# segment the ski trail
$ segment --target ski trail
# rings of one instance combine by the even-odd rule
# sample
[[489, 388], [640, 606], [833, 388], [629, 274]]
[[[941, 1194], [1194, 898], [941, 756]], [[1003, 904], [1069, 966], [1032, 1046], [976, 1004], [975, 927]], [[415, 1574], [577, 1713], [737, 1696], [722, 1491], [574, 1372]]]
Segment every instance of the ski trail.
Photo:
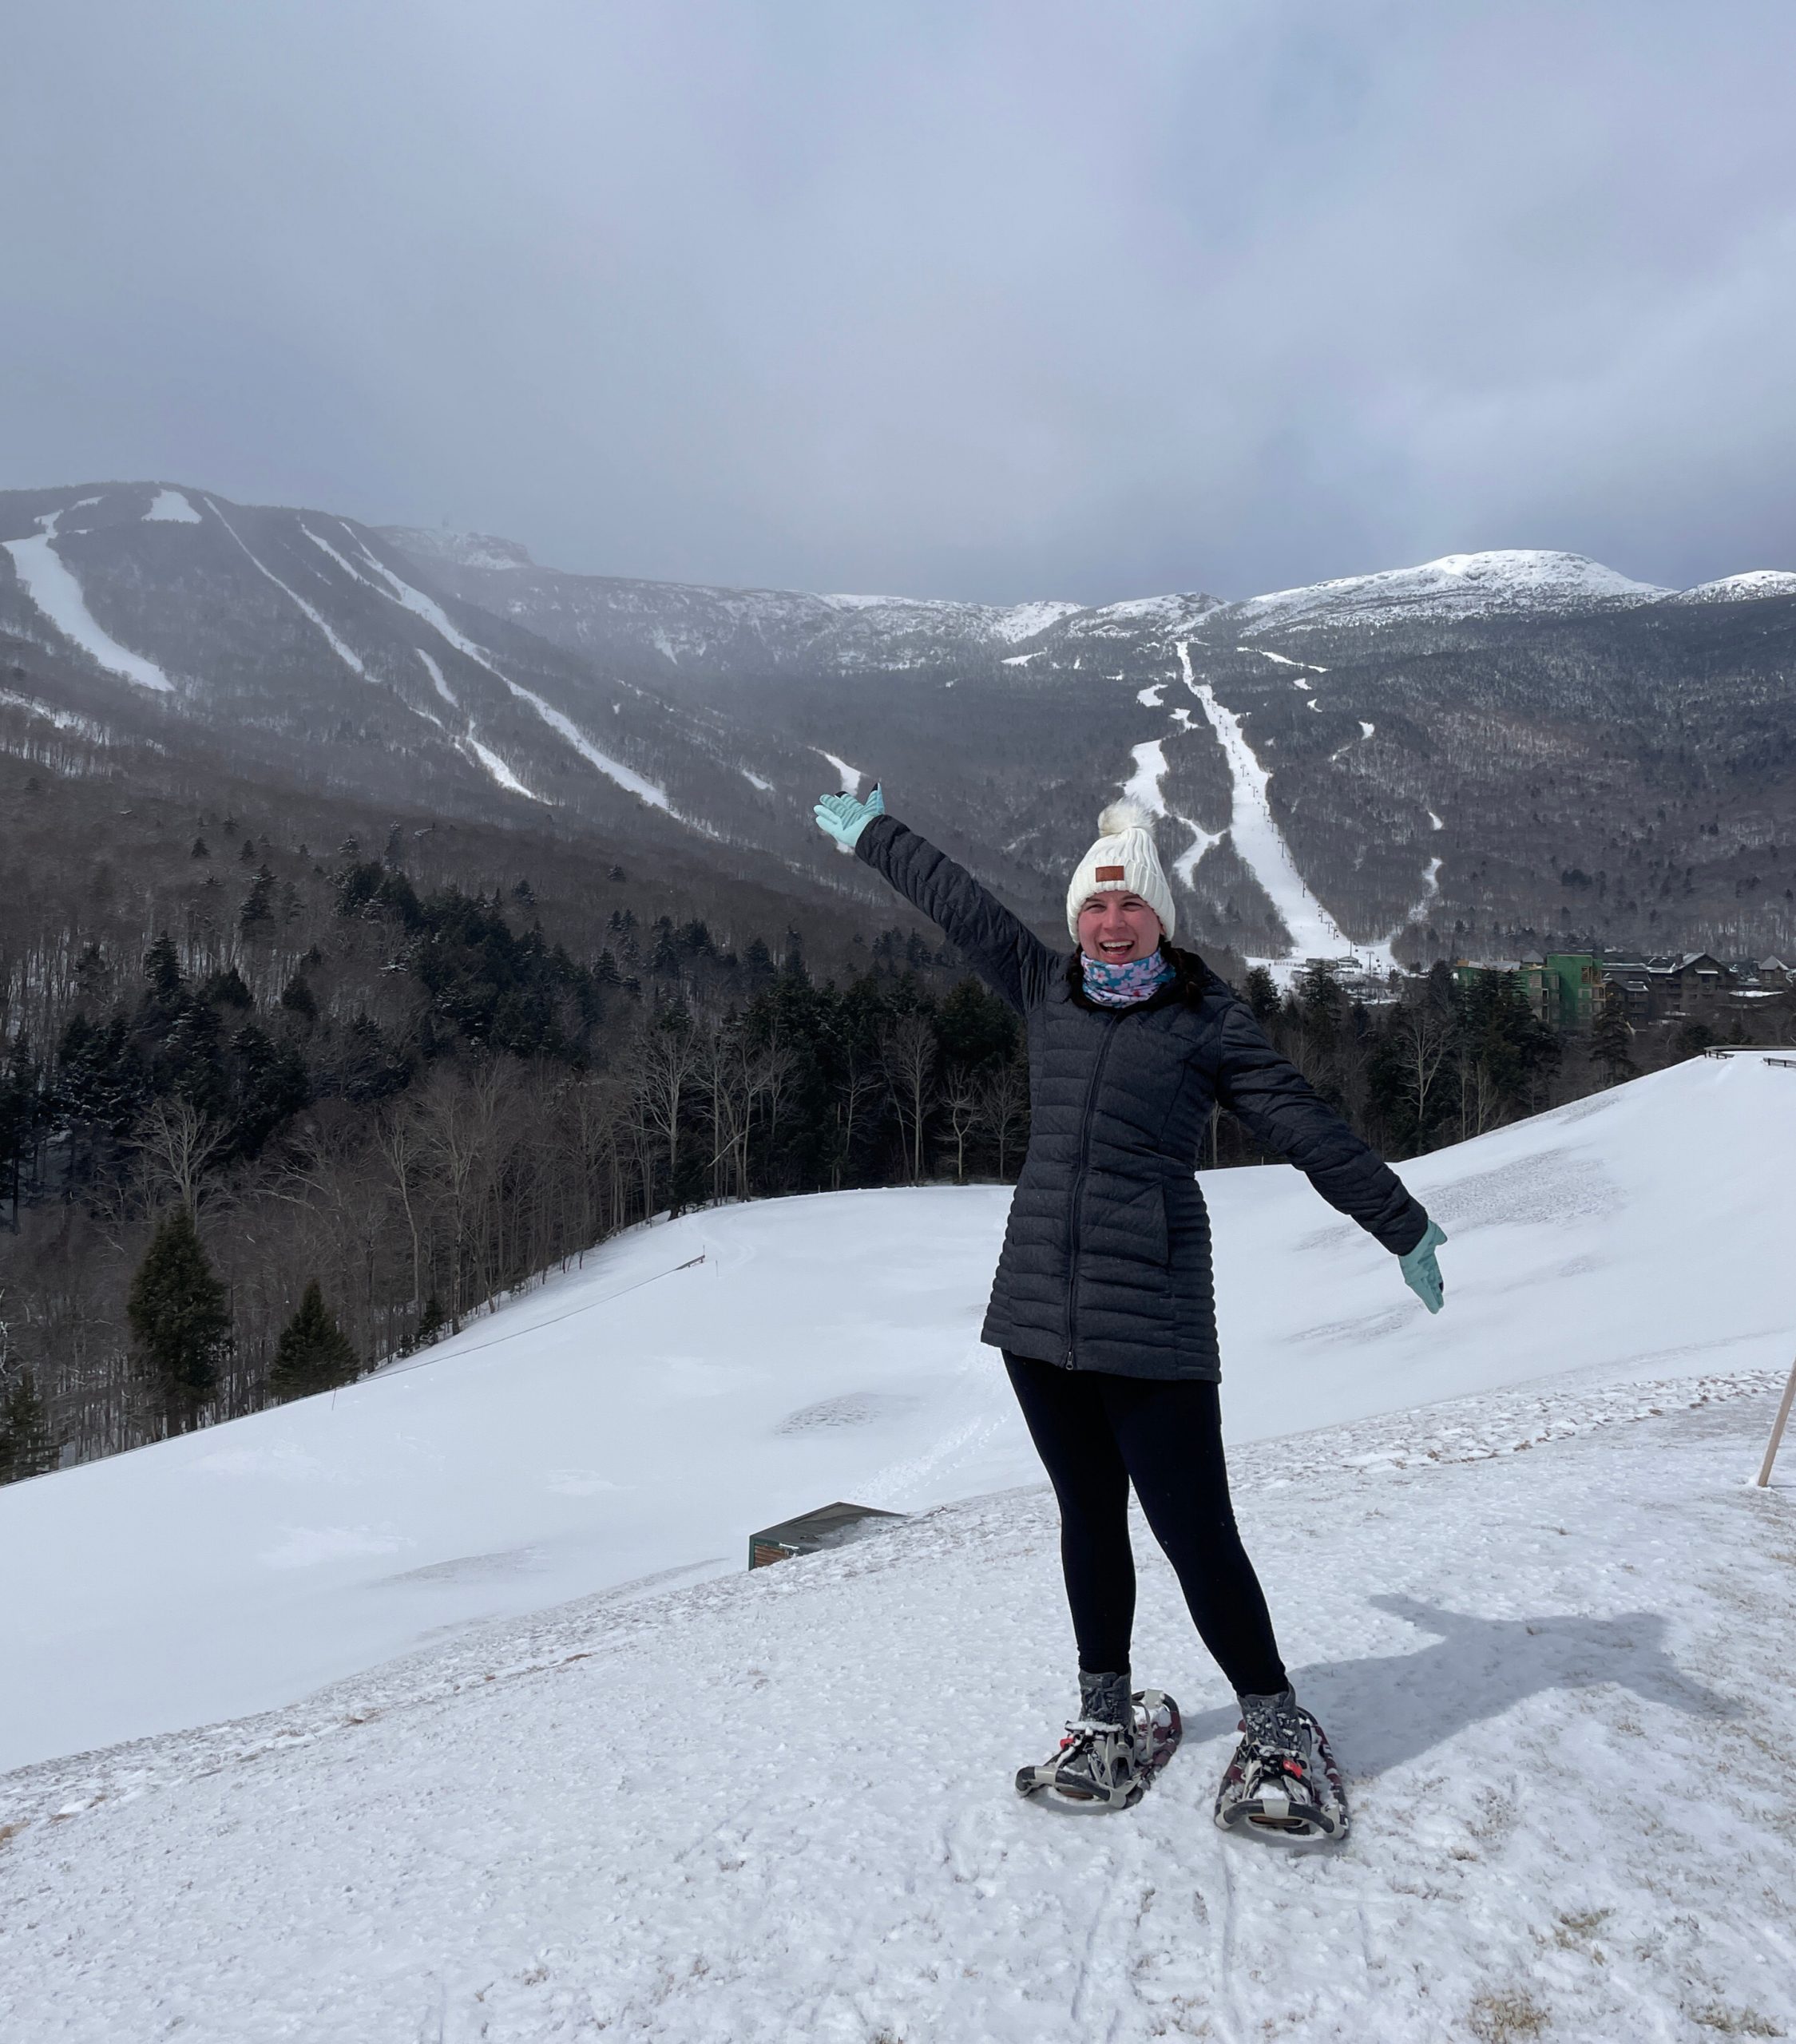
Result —
[[1430, 856], [1424, 877], [1424, 890], [1421, 896], [1409, 911], [1405, 921], [1407, 925], [1415, 925], [1424, 920], [1433, 901], [1441, 893], [1437, 877], [1444, 861], [1438, 856]]
[[461, 706], [448, 684], [439, 664], [430, 656], [422, 649], [414, 648], [414, 651], [428, 673], [438, 693], [453, 708], [459, 710]]
[[[470, 720], [462, 736], [456, 740], [458, 748], [471, 755], [502, 788], [550, 806], [553, 805], [526, 786], [500, 755], [478, 739]], [[413, 648], [442, 700], [460, 714], [462, 707], [444, 675], [440, 664], [422, 648]]]
[[339, 636], [319, 611], [266, 566], [252, 551], [212, 498], [204, 499], [218, 521], [256, 570], [276, 587], [307, 618], [324, 638], [334, 653], [360, 679], [368, 680], [366, 667], [359, 656]]
[[204, 521], [181, 492], [161, 489], [148, 509], [143, 514], [141, 521], [201, 524]]
[[1152, 740], [1132, 747], [1134, 770], [1121, 789], [1123, 798], [1133, 800], [1155, 816], [1165, 817], [1168, 813], [1159, 786], [1168, 770], [1164, 751], [1164, 740]]
[[502, 757], [479, 740], [470, 727], [461, 742], [471, 751], [490, 774], [502, 788], [539, 802], [545, 802], [545, 798], [538, 795], [521, 782]]
[[1356, 949], [1302, 878], [1271, 811], [1267, 793], [1271, 775], [1260, 764], [1243, 732], [1240, 718], [1218, 701], [1209, 683], [1195, 679], [1191, 666], [1187, 641], [1178, 641], [1176, 648], [1187, 689], [1196, 698], [1222, 747], [1230, 770], [1232, 794], [1229, 830], [1238, 853], [1271, 901], [1288, 933], [1291, 951], [1299, 957], [1340, 957]]
[[867, 777], [862, 770], [854, 768], [844, 760], [820, 747], [812, 747], [814, 750], [836, 770], [841, 778], [842, 790], [858, 798], [862, 784]]
[[[1252, 654], [1282, 665], [1320, 674], [1328, 671], [1327, 668], [1315, 664], [1302, 662], [1266, 648], [1242, 646], [1238, 646], [1235, 650], [1244, 654]], [[1300, 683], [1298, 686], [1308, 686]]]
[[158, 666], [116, 641], [93, 617], [77, 579], [54, 549], [61, 511], [37, 518], [41, 532], [30, 538], [5, 542], [24, 593], [59, 635], [77, 646], [103, 669], [156, 693], [173, 692], [174, 684]]
[[1192, 819], [1180, 814], [1176, 819], [1192, 833], [1192, 842], [1173, 860], [1173, 873], [1187, 888], [1195, 889], [1195, 869], [1209, 851], [1221, 842], [1227, 832], [1209, 832]]
[[500, 669], [485, 652], [455, 627], [438, 604], [391, 572], [351, 533], [351, 539], [380, 581], [374, 581], [323, 537], [302, 522], [301, 529], [311, 541], [355, 579], [422, 618], [454, 648], [494, 675], [515, 698], [527, 703], [544, 722], [597, 770], [649, 805], [673, 813], [666, 790], [599, 749], [569, 717]]

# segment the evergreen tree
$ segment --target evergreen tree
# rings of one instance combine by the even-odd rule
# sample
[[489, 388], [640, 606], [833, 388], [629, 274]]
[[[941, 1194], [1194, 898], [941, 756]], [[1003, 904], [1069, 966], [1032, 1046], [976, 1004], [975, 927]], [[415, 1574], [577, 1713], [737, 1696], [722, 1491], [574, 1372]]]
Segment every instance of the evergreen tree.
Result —
[[127, 1303], [128, 1317], [161, 1400], [165, 1422], [169, 1432], [192, 1430], [200, 1408], [216, 1388], [220, 1365], [231, 1347], [231, 1322], [225, 1290], [211, 1268], [192, 1215], [184, 1205], [173, 1210], [158, 1227], [133, 1281]]
[[1269, 969], [1262, 964], [1250, 968], [1243, 983], [1243, 990], [1255, 1019], [1264, 1028], [1277, 1017], [1281, 1004], [1278, 987]]
[[240, 928], [246, 936], [258, 931], [260, 925], [271, 925], [273, 921], [272, 897], [275, 878], [265, 862], [258, 869], [240, 912]]
[[319, 1012], [316, 998], [301, 970], [295, 972], [285, 987], [280, 996], [280, 1004], [283, 1008], [298, 1016], [308, 1023], [315, 1021]]
[[151, 999], [160, 1006], [177, 1006], [184, 985], [178, 956], [174, 943], [167, 933], [161, 933], [152, 944], [145, 955], [144, 970]]
[[60, 1465], [61, 1444], [52, 1431], [46, 1411], [30, 1371], [21, 1371], [0, 1396], [0, 1485], [51, 1472]]
[[1637, 1075], [1631, 1050], [1632, 1028], [1627, 1018], [1622, 997], [1613, 987], [1604, 988], [1592, 1024], [1589, 1054], [1592, 1061], [1603, 1065], [1605, 1083], [1612, 1085]]
[[278, 1402], [311, 1395], [352, 1381], [359, 1367], [354, 1349], [324, 1304], [318, 1280], [309, 1281], [300, 1305], [280, 1336], [268, 1383], [270, 1397]]
[[410, 1338], [410, 1349], [416, 1349], [430, 1345], [440, 1339], [450, 1321], [436, 1293], [433, 1291], [427, 1299], [422, 1315]]

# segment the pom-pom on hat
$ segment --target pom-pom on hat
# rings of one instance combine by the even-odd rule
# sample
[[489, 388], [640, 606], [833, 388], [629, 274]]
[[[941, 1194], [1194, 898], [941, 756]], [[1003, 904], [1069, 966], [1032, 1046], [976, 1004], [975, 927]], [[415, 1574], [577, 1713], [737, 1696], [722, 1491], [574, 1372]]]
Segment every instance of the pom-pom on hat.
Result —
[[1071, 877], [1067, 898], [1067, 920], [1070, 934], [1077, 942], [1079, 912], [1093, 893], [1110, 891], [1135, 893], [1156, 909], [1168, 940], [1175, 934], [1176, 912], [1173, 898], [1152, 833], [1152, 817], [1138, 802], [1126, 798], [1108, 805], [1099, 818], [1100, 836], [1083, 857]]

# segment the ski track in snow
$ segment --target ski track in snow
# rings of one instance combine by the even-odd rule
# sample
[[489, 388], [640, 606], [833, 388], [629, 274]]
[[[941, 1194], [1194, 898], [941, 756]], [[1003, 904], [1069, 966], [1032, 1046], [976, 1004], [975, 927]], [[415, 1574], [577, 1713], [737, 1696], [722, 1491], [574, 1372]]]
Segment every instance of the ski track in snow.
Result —
[[215, 501], [208, 497], [205, 500], [214, 515], [257, 571], [277, 588], [310, 620], [324, 638], [332, 652], [361, 679], [368, 679], [363, 661], [339, 636], [318, 609], [277, 576], [252, 551]]
[[1217, 700], [1209, 683], [1198, 681], [1192, 670], [1187, 641], [1180, 640], [1176, 648], [1186, 687], [1198, 701], [1222, 747], [1230, 770], [1233, 792], [1229, 830], [1237, 852], [1270, 899], [1291, 937], [1292, 950], [1299, 957], [1340, 957], [1356, 949], [1304, 881], [1272, 814], [1267, 792], [1270, 779], [1245, 738], [1240, 719]]
[[479, 739], [470, 726], [462, 741], [496, 782], [508, 791], [523, 795], [533, 801], [542, 802], [545, 798], [537, 794], [520, 779], [502, 757]]
[[[1140, 1519], [1136, 1669], [1180, 1698], [1184, 1747], [1135, 1812], [1081, 1820], [1019, 1802], [1009, 1774], [1050, 1745], [1070, 1701], [1052, 1495], [1041, 1485], [941, 1508], [857, 1547], [697, 1586], [585, 1598], [527, 1623], [486, 1628], [272, 1715], [57, 1763], [6, 1780], [0, 1857], [0, 2006], [9, 2035], [95, 2044], [178, 2030], [196, 2044], [276, 2035], [371, 2044], [404, 2038], [535, 2044], [600, 2031], [677, 2044], [924, 2038], [948, 2044], [1085, 2044], [1091, 2038], [1384, 2038], [1766, 2035], [1796, 2028], [1796, 1805], [1780, 1765], [1796, 1733], [1784, 1659], [1796, 1607], [1786, 1565], [1796, 1491], [1749, 1489], [1777, 1377], [1762, 1372], [1583, 1394], [1479, 1399], [1236, 1453], [1235, 1498], [1300, 1693], [1329, 1727], [1355, 1809], [1345, 1846], [1291, 1853], [1217, 1834], [1208, 1814], [1236, 1713]], [[679, 1713], [678, 1765], [666, 1765], [652, 1701], [722, 1695], [728, 1707]]]
[[1159, 786], [1168, 770], [1162, 740], [1140, 743], [1131, 749], [1135, 770], [1123, 785], [1122, 797], [1136, 802], [1153, 815], [1164, 817], [1168, 814]]
[[301, 530], [351, 576], [423, 619], [453, 648], [495, 676], [515, 698], [527, 703], [541, 719], [599, 771], [649, 805], [672, 813], [665, 790], [598, 748], [573, 722], [537, 693], [512, 679], [480, 648], [455, 627], [437, 603], [394, 574], [350, 532], [349, 537], [380, 581], [374, 581], [320, 536], [302, 523]]
[[38, 517], [40, 533], [31, 538], [5, 542], [24, 592], [59, 635], [76, 645], [103, 669], [155, 693], [172, 693], [175, 685], [158, 666], [114, 640], [92, 616], [77, 577], [57, 553], [54, 545], [61, 512]]
[[461, 706], [448, 683], [439, 664], [423, 649], [414, 648], [414, 651], [429, 675], [437, 692], [450, 707], [459, 711]]
[[[456, 742], [466, 755], [471, 755], [502, 788], [550, 806], [545, 798], [527, 786], [500, 755], [479, 740], [471, 721]], [[438, 695], [460, 715], [462, 706], [448, 683], [439, 663], [422, 648], [413, 648], [425, 668]]]
[[1438, 874], [1444, 862], [1440, 856], [1430, 855], [1424, 875], [1423, 893], [1408, 913], [1407, 921], [1410, 924], [1418, 924], [1425, 921], [1429, 909], [1439, 893]]
[[759, 791], [772, 793], [775, 783], [745, 766], [741, 766], [739, 770]]
[[[1270, 779], [1247, 740], [1241, 719], [1218, 702], [1209, 683], [1195, 679], [1187, 641], [1177, 641], [1175, 648], [1187, 688], [1198, 700], [1223, 749], [1231, 774], [1233, 799], [1227, 833], [1206, 834], [1175, 861], [1175, 869], [1187, 886], [1193, 885], [1196, 865], [1223, 834], [1231, 834], [1235, 849], [1272, 903], [1289, 933], [1291, 949], [1280, 960], [1251, 961], [1289, 975], [1306, 957], [1353, 956], [1370, 969], [1387, 972], [1397, 968], [1391, 946], [1403, 929], [1423, 921], [1439, 891], [1440, 857], [1429, 859], [1421, 894], [1395, 932], [1382, 941], [1357, 942], [1347, 937], [1305, 881], [1271, 813], [1267, 792]], [[1374, 736], [1374, 723], [1358, 719], [1362, 741]], [[1330, 755], [1332, 763], [1351, 748], [1345, 745]], [[1429, 813], [1433, 828], [1441, 827], [1438, 818]], [[1321, 707], [1312, 695], [1310, 707]]]
[[201, 517], [183, 493], [161, 488], [143, 516], [143, 522], [204, 523]]
[[[1255, 654], [1263, 658], [1282, 665], [1306, 670], [1310, 672], [1322, 674], [1327, 672], [1327, 668], [1313, 663], [1302, 662], [1266, 648], [1238, 646], [1235, 651], [1245, 654]], [[1309, 687], [1307, 683], [1298, 682], [1298, 687]]]
[[811, 747], [813, 750], [835, 770], [840, 778], [841, 791], [858, 798], [862, 785], [867, 777], [861, 770], [855, 769], [842, 759], [818, 747]]

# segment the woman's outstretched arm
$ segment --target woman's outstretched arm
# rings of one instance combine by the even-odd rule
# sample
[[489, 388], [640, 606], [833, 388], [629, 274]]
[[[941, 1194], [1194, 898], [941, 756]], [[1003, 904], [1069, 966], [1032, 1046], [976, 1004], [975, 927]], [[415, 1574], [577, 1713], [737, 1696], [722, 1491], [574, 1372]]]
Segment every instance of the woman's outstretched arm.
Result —
[[1302, 1171], [1324, 1198], [1399, 1257], [1418, 1247], [1430, 1225], [1426, 1212], [1387, 1165], [1270, 1043], [1243, 1002], [1231, 996], [1221, 1016], [1216, 1097], [1262, 1143], [1281, 1154]]
[[[819, 806], [819, 822], [841, 842], [850, 842], [854, 854], [881, 873], [966, 954], [981, 978], [1021, 1013], [1044, 996], [1062, 959], [961, 867], [879, 806], [856, 804], [845, 821], [853, 836], [823, 819], [824, 803]], [[832, 806], [853, 801], [840, 797], [825, 798]]]

